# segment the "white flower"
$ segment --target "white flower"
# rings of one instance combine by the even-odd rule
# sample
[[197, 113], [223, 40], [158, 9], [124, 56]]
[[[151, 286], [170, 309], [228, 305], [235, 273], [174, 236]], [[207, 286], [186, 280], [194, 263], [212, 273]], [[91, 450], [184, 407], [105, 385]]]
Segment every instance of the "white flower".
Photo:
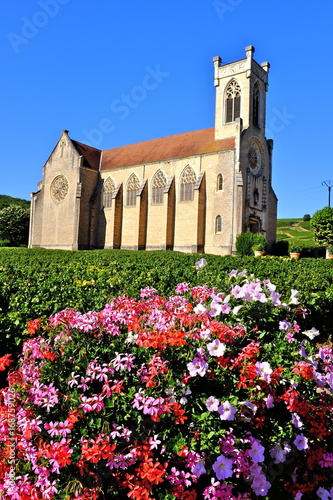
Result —
[[194, 312], [195, 314], [199, 314], [207, 312], [207, 308], [202, 304], [200, 303], [194, 308]]
[[314, 327], [307, 331], [303, 331], [302, 333], [312, 340], [317, 336], [320, 335], [320, 332]]

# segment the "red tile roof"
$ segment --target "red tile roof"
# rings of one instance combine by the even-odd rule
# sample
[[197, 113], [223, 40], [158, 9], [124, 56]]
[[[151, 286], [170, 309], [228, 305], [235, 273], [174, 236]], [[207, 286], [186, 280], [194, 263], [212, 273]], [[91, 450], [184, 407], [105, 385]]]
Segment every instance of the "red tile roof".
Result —
[[79, 154], [83, 156], [84, 160], [83, 165], [98, 171], [99, 169], [100, 162], [101, 150], [91, 147], [79, 142], [72, 140], [72, 142]]
[[101, 170], [105, 170], [125, 166], [156, 162], [169, 159], [185, 157], [233, 149], [235, 148], [235, 139], [231, 138], [220, 140], [214, 140], [215, 128], [205, 129], [162, 138], [129, 145], [103, 151], [102, 156]]

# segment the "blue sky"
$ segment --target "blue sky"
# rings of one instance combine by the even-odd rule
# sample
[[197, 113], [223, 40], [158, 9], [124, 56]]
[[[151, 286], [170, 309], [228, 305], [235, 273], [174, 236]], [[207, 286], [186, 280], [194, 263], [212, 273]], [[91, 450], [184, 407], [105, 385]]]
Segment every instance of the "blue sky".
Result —
[[331, 0], [314, 1], [302, 0], [162, 0], [158, 1], [114, 0], [17, 0], [3, 3], [0, 24], [2, 70], [0, 80], [2, 103], [0, 130], [2, 156], [0, 194], [28, 199], [42, 176], [42, 167], [59, 138], [63, 129], [67, 129], [71, 138], [104, 149], [214, 126], [215, 89], [213, 85], [213, 56], [220, 56], [225, 63], [245, 57], [244, 46], [254, 45], [256, 62], [269, 61], [271, 65], [267, 98], [267, 137], [274, 140], [273, 163], [273, 186], [278, 198], [278, 218], [302, 217], [326, 206], [328, 202], [328, 188], [321, 183], [333, 179], [333, 164], [330, 153], [333, 100], [330, 95], [333, 68], [331, 63], [333, 47], [332, 38], [333, 4]]

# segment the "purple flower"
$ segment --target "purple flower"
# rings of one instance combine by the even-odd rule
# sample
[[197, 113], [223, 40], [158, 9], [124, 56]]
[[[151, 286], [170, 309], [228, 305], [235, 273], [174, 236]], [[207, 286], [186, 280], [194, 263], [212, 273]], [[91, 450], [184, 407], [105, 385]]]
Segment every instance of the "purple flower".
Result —
[[208, 398], [205, 403], [208, 410], [211, 411], [218, 411], [219, 403], [219, 401], [214, 397], [212, 396]]
[[195, 263], [195, 266], [197, 270], [201, 270], [203, 267], [207, 265], [207, 263], [206, 259], [202, 258], [200, 260]]
[[258, 440], [253, 440], [251, 448], [249, 451], [249, 454], [253, 461], [253, 462], [257, 463], [265, 461], [264, 460], [264, 453], [265, 449], [260, 443]]
[[298, 429], [302, 429], [301, 428], [303, 425], [303, 423], [301, 419], [297, 413], [292, 413], [292, 421], [293, 425]]
[[219, 405], [218, 411], [220, 415], [221, 420], [225, 420], [230, 421], [234, 419], [234, 416], [237, 410], [234, 406], [233, 406], [227, 401], [226, 400], [220, 407]]
[[286, 331], [290, 329], [291, 327], [291, 323], [286, 320], [283, 320], [279, 322], [279, 330], [282, 331]]
[[233, 471], [232, 470], [232, 460], [227, 458], [223, 455], [220, 455], [215, 462], [212, 467], [218, 480], [222, 480], [232, 476]]
[[325, 489], [326, 488], [321, 487], [317, 489], [316, 492], [319, 498], [323, 500], [330, 500], [331, 498], [330, 492]]
[[215, 340], [208, 344], [207, 343], [207, 348], [210, 355], [218, 357], [223, 356], [224, 353], [226, 348], [226, 345], [222, 343], [217, 339], [215, 339]]
[[267, 481], [265, 476], [264, 474], [260, 474], [256, 476], [255, 476], [251, 485], [256, 495], [261, 496], [266, 496], [269, 488], [270, 488], [271, 484]]
[[303, 434], [299, 434], [295, 439], [294, 441], [294, 445], [296, 446], [298, 450], [306, 450], [308, 447], [308, 440]]
[[202, 358], [196, 357], [195, 357], [192, 362], [188, 363], [187, 367], [192, 378], [193, 377], [198, 375], [202, 377], [203, 377], [207, 371], [208, 365]]
[[200, 477], [201, 474], [205, 474], [206, 473], [206, 469], [204, 465], [204, 459], [202, 459], [193, 467], [191, 472], [197, 477]]
[[286, 448], [285, 450], [278, 444], [274, 446], [274, 447], [270, 452], [270, 456], [274, 459], [274, 463], [278, 464], [279, 463], [283, 463], [285, 460], [288, 451]]
[[266, 407], [269, 409], [273, 407], [274, 407], [274, 399], [273, 395], [269, 394], [266, 399]]

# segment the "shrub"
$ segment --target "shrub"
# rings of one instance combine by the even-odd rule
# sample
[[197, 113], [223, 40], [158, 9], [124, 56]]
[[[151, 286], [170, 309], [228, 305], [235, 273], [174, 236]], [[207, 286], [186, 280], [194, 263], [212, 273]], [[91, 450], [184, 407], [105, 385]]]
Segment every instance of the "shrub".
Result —
[[29, 225], [29, 210], [20, 206], [11, 205], [0, 210], [0, 238], [5, 240], [9, 240], [11, 246], [15, 246], [28, 243]]
[[245, 256], [248, 255], [248, 256], [253, 255], [253, 252], [252, 247], [254, 244], [254, 234], [249, 231], [248, 232], [244, 232], [238, 235], [236, 239], [236, 246], [237, 254]]
[[311, 220], [311, 226], [313, 229], [315, 239], [318, 244], [326, 247], [333, 244], [333, 207], [325, 207], [314, 214]]
[[[301, 493], [310, 495], [329, 494], [333, 457], [331, 452], [333, 351], [327, 347], [316, 349], [312, 341], [319, 333], [315, 328], [302, 333], [295, 320], [302, 312], [296, 289], [282, 298], [271, 281], [248, 280], [246, 273], [233, 270], [229, 274], [227, 284], [220, 293], [205, 286], [189, 287], [188, 283], [180, 283], [172, 297], [163, 298], [152, 288], [142, 289], [140, 300], [117, 297], [101, 311], [82, 314], [68, 308], [46, 321], [34, 320], [27, 325], [32, 338], [25, 343], [19, 368], [9, 373], [9, 387], [0, 392], [0, 491], [4, 500], [33, 498], [78, 500], [103, 498], [208, 499], [300, 498]], [[8, 474], [13, 470], [11, 437], [15, 431], [15, 477]], [[0, 361], [5, 365], [10, 362], [4, 356]]]
[[267, 242], [265, 237], [261, 234], [254, 234], [253, 237], [253, 243], [252, 249], [253, 249], [265, 252], [267, 249]]
[[303, 248], [302, 242], [301, 242], [297, 240], [291, 240], [289, 243], [289, 252], [292, 253], [301, 253]]

